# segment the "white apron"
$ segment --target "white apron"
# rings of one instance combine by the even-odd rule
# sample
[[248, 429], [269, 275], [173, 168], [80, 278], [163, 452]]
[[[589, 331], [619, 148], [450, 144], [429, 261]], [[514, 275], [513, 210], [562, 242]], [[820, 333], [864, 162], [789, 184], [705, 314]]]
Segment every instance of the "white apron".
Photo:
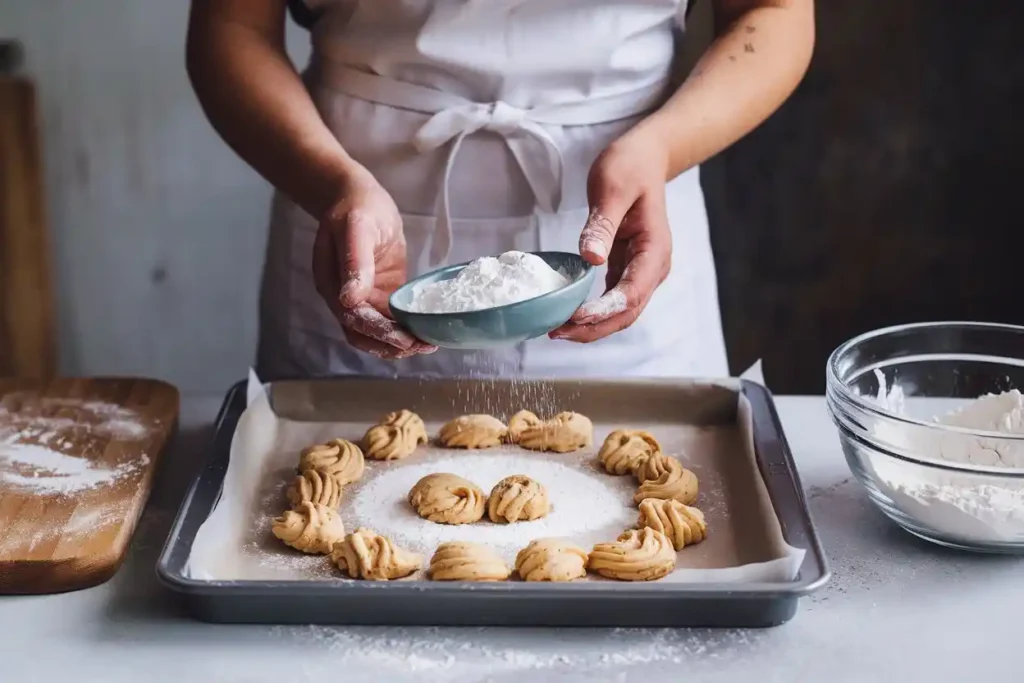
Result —
[[[579, 236], [588, 214], [586, 179], [592, 162], [605, 147], [663, 100], [673, 55], [673, 26], [682, 16], [687, 0], [306, 0], [320, 14], [313, 31], [313, 58], [305, 80], [325, 121], [351, 156], [367, 168], [392, 196], [402, 214], [411, 277], [436, 268], [510, 250], [558, 250], [578, 253]], [[667, 184], [667, 210], [673, 236], [672, 270], [636, 323], [624, 331], [587, 345], [541, 338], [505, 349], [470, 352], [445, 350], [396, 362], [353, 350], [312, 283], [311, 253], [318, 222], [281, 195], [275, 196], [261, 298], [260, 372], [269, 377], [359, 374], [382, 376], [521, 376], [531, 378], [622, 376], [725, 376], [727, 367], [717, 296], [717, 285], [702, 192], [696, 167]], [[604, 268], [596, 277], [592, 299], [604, 291]]]

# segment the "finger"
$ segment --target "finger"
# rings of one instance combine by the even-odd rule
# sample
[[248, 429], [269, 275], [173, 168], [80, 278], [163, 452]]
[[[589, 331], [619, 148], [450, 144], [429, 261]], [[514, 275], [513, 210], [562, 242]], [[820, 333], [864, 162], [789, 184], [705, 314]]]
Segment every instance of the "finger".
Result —
[[333, 303], [337, 300], [340, 287], [340, 280], [338, 276], [337, 261], [335, 257], [336, 252], [330, 231], [326, 229], [318, 229], [315, 237], [312, 258], [312, 269], [315, 287], [320, 296], [333, 308]]
[[548, 335], [553, 339], [571, 341], [581, 343], [589, 343], [603, 338], [627, 328], [637, 320], [645, 305], [627, 310], [595, 324], [579, 324], [570, 322], [553, 331]]
[[640, 247], [626, 265], [617, 284], [597, 300], [584, 304], [573, 314], [571, 321], [580, 324], [595, 324], [637, 307], [648, 300], [667, 273], [669, 256], [663, 250], [649, 242]]
[[343, 326], [382, 343], [395, 347], [403, 351], [407, 351], [416, 345], [417, 339], [403, 329], [395, 322], [368, 304], [363, 303], [353, 308], [340, 308], [338, 315]]
[[370, 354], [378, 358], [395, 360], [407, 357], [408, 351], [403, 351], [391, 345], [385, 344], [365, 335], [363, 335], [350, 329], [346, 329], [345, 332], [346, 339], [351, 346], [356, 349]]
[[347, 307], [352, 308], [365, 301], [372, 289], [375, 275], [374, 251], [377, 228], [371, 217], [361, 211], [354, 211], [346, 215], [340, 252], [341, 294], [342, 303]]
[[350, 345], [358, 349], [380, 358], [391, 359], [402, 359], [422, 354], [430, 354], [437, 351], [438, 347], [418, 341], [416, 345], [408, 350], [404, 351], [361, 334], [352, 330], [345, 330], [346, 338]]
[[626, 214], [636, 199], [633, 193], [627, 191], [624, 186], [604, 173], [599, 161], [588, 179], [588, 196], [590, 207], [590, 212], [580, 238], [579, 247], [581, 256], [593, 265], [603, 265], [610, 254], [616, 233]]

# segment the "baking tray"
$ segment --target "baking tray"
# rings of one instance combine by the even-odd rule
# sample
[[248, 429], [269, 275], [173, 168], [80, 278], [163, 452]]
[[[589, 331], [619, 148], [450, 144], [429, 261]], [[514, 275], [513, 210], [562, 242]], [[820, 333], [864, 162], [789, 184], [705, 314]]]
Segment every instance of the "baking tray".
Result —
[[[701, 384], [702, 391], [730, 392], [734, 406], [743, 395], [750, 406], [755, 460], [787, 544], [807, 551], [795, 580], [769, 583], [601, 582], [548, 583], [511, 581], [492, 583], [449, 583], [422, 581], [213, 581], [193, 579], [184, 572], [196, 533], [217, 504], [228, 465], [230, 446], [239, 419], [246, 407], [246, 384], [241, 382], [230, 389], [218, 416], [211, 455], [183, 501], [156, 568], [161, 581], [180, 596], [191, 615], [206, 622], [296, 624], [677, 627], [766, 627], [784, 623], [795, 615], [799, 598], [825, 585], [830, 574], [771, 395], [762, 385], [738, 380], [729, 388]], [[274, 383], [270, 399], [276, 413], [295, 419], [309, 418], [312, 408], [338, 393], [338, 383], [369, 381], [363, 378]], [[422, 381], [424, 388], [446, 385], [448, 395], [458, 394], [468, 410], [494, 410], [495, 381]], [[723, 419], [721, 393], [705, 409], [691, 401], [692, 420], [713, 424]], [[574, 394], [591, 382], [559, 381], [536, 391]], [[620, 406], [626, 419], [644, 412], [644, 406], [631, 404]], [[524, 383], [520, 382], [514, 393], [524, 394]]]

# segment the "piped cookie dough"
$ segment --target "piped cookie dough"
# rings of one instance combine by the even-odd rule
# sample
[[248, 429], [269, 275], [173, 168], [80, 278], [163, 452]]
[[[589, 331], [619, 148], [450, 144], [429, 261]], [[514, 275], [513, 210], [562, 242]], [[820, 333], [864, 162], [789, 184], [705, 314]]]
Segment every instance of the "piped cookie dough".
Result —
[[670, 540], [660, 532], [646, 527], [639, 530], [631, 530], [624, 532], [615, 542], [596, 544], [589, 556], [589, 568], [602, 576], [623, 581], [647, 581], [661, 578], [674, 571], [676, 560], [676, 553]]
[[439, 435], [439, 442], [444, 446], [450, 448], [479, 449], [500, 446], [507, 436], [509, 430], [505, 424], [493, 416], [481, 414], [474, 414], [461, 416], [445, 424], [441, 429]]
[[343, 487], [360, 479], [364, 471], [365, 463], [363, 454], [359, 446], [349, 441], [338, 438], [325, 443], [311, 446], [303, 450], [300, 455], [299, 472], [312, 469], [334, 476]]
[[313, 554], [326, 554], [330, 552], [334, 544], [343, 538], [345, 531], [341, 518], [333, 508], [310, 502], [302, 502], [293, 509], [285, 512], [279, 517], [274, 519], [271, 528], [273, 534], [285, 544], [302, 552]]
[[431, 579], [437, 581], [504, 581], [510, 576], [510, 570], [502, 558], [493, 550], [485, 545], [467, 542], [449, 542], [440, 544], [431, 559], [428, 572]]
[[421, 517], [436, 523], [457, 525], [474, 523], [480, 520], [484, 513], [487, 498], [482, 489], [472, 482], [453, 474], [445, 473], [434, 473], [421, 478], [411, 489], [408, 496], [409, 503]]
[[517, 553], [515, 564], [516, 573], [525, 581], [540, 581], [563, 582], [571, 581], [585, 576], [588, 560], [588, 553], [583, 549], [562, 539], [536, 539]]
[[496, 523], [508, 523], [520, 521], [531, 521], [546, 516], [551, 509], [546, 488], [532, 478], [522, 475], [513, 475], [500, 480], [492, 490], [488, 499], [487, 510], [489, 519]]
[[420, 555], [409, 552], [395, 545], [387, 538], [369, 529], [360, 528], [344, 537], [342, 541], [335, 543], [331, 552], [331, 559], [339, 569], [351, 577], [369, 580], [391, 580], [408, 576], [420, 568], [423, 559]]
[[699, 509], [685, 505], [674, 499], [663, 499], [649, 498], [641, 501], [639, 505], [639, 515], [637, 525], [642, 528], [646, 527], [662, 533], [672, 542], [674, 549], [678, 551], [689, 545], [698, 543], [707, 537], [707, 526], [704, 515]]

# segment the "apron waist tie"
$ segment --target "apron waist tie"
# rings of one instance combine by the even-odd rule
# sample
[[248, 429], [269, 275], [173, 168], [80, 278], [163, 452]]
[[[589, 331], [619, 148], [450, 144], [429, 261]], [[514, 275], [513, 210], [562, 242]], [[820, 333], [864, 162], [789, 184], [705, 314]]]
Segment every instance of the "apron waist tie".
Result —
[[[487, 103], [475, 102], [455, 94], [357, 70], [337, 62], [321, 61], [315, 65], [325, 86], [355, 98], [432, 116], [417, 132], [412, 142], [419, 152], [429, 152], [450, 144], [443, 176], [436, 227], [430, 250], [429, 265], [432, 269], [445, 264], [452, 249], [452, 236], [449, 189], [451, 173], [463, 140], [475, 132], [486, 130], [502, 136], [533, 192], [537, 206], [545, 212], [559, 211], [563, 190], [564, 161], [561, 151], [545, 125], [569, 126], [607, 123], [646, 113], [661, 104], [669, 81], [661, 80], [627, 92], [570, 103], [547, 105], [524, 109], [500, 101]], [[529, 138], [541, 143], [543, 155], [531, 153]]]

